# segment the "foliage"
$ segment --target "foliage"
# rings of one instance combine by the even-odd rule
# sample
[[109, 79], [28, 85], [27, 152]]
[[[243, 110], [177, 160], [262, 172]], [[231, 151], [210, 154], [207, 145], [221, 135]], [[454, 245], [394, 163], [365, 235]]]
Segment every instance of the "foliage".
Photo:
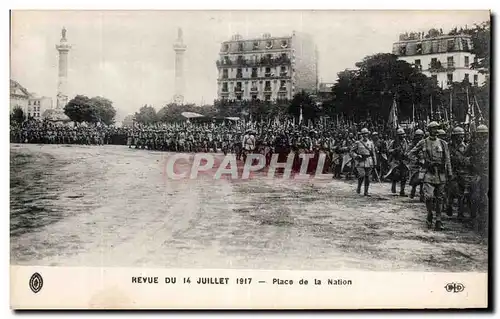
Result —
[[65, 114], [73, 121], [79, 123], [84, 122], [93, 123], [97, 123], [101, 122], [107, 125], [113, 124], [116, 113], [111, 101], [103, 97], [96, 96], [96, 97], [89, 98], [83, 95], [78, 95], [67, 103], [64, 109]]
[[13, 110], [10, 116], [10, 120], [11, 124], [16, 124], [20, 125], [26, 120], [26, 116], [25, 116], [23, 111], [20, 106], [16, 106]]
[[355, 70], [346, 70], [338, 74], [338, 81], [333, 87], [333, 101], [325, 105], [329, 108], [324, 111], [328, 114], [333, 114], [334, 110], [356, 121], [371, 118], [375, 120], [386, 119], [387, 118], [395, 97], [400, 117], [410, 118], [413, 113], [413, 106], [415, 106], [416, 117], [425, 118], [425, 113], [430, 102], [431, 96], [439, 96], [440, 89], [435, 81], [420, 73], [418, 69], [404, 61], [398, 60], [394, 54], [381, 53], [366, 57], [355, 65], [359, 68]]
[[149, 124], [153, 124], [158, 122], [158, 116], [155, 109], [151, 106], [145, 105], [139, 109], [139, 112], [136, 112], [134, 116], [134, 120], [139, 123], [149, 125]]
[[294, 96], [288, 108], [288, 113], [294, 117], [299, 118], [300, 114], [300, 110], [302, 107], [302, 112], [303, 120], [307, 122], [310, 119], [314, 119], [320, 117], [322, 114], [322, 109], [317, 105], [315, 101], [310, 94], [306, 93], [305, 91], [301, 91]]

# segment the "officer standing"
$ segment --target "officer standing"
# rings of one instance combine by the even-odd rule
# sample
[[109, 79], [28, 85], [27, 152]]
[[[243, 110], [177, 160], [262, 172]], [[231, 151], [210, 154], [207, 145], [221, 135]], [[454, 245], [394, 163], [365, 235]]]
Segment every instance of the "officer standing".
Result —
[[369, 196], [368, 192], [372, 170], [376, 165], [375, 148], [372, 141], [368, 139], [369, 133], [368, 128], [363, 128], [361, 132], [362, 137], [352, 145], [351, 151], [351, 156], [355, 162], [355, 167], [357, 171], [358, 181], [357, 193], [360, 194], [361, 191], [361, 187], [364, 181], [364, 196]]
[[432, 228], [433, 218], [433, 211], [435, 211], [436, 217], [435, 230], [443, 230], [441, 218], [441, 213], [443, 202], [446, 182], [453, 177], [449, 151], [447, 143], [437, 137], [439, 127], [438, 123], [434, 121], [428, 124], [429, 137], [422, 140], [408, 153], [408, 157], [413, 157], [420, 152], [423, 155], [425, 172], [423, 180], [423, 187], [426, 207], [427, 209], [427, 224], [428, 228]]

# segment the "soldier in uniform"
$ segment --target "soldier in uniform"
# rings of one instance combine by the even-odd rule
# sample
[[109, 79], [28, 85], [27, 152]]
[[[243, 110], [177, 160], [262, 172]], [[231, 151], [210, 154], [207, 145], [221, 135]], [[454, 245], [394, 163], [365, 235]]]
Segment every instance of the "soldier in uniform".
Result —
[[456, 197], [458, 200], [458, 218], [463, 219], [464, 210], [466, 205], [470, 207], [470, 186], [472, 181], [471, 177], [472, 177], [470, 170], [470, 159], [465, 154], [467, 147], [465, 143], [464, 144], [465, 133], [464, 129], [460, 127], [454, 127], [452, 134], [452, 140], [449, 146], [451, 163], [454, 173], [455, 179], [449, 182], [448, 193], [448, 205], [446, 211], [448, 216], [453, 216], [453, 202]]
[[[420, 197], [423, 202], [423, 186], [422, 181], [423, 177], [422, 162], [423, 160], [421, 154], [416, 154], [416, 160], [411, 161], [410, 168], [410, 181], [409, 183], [411, 186], [410, 198], [412, 199], [415, 197], [417, 186], [420, 186]], [[424, 137], [424, 132], [418, 128], [414, 133], [414, 137], [410, 148], [414, 148]]]
[[391, 162], [391, 167], [389, 171], [384, 178], [388, 178], [392, 180], [392, 184], [391, 191], [394, 195], [396, 192], [396, 185], [399, 180], [400, 182], [400, 196], [406, 196], [405, 192], [405, 188], [406, 182], [408, 178], [409, 169], [407, 165], [407, 161], [406, 154], [410, 148], [409, 144], [406, 139], [406, 134], [403, 128], [399, 128], [397, 131], [397, 135], [395, 140], [390, 143], [388, 153], [390, 154]]
[[472, 165], [473, 179], [473, 183], [471, 189], [471, 204], [472, 210], [471, 215], [476, 219], [474, 223], [477, 229], [482, 235], [486, 235], [488, 232], [488, 218], [489, 190], [488, 186], [489, 162], [489, 151], [488, 128], [484, 125], [479, 125], [470, 146], [466, 152], [466, 156], [470, 156], [470, 161]]
[[362, 137], [352, 145], [351, 151], [351, 155], [355, 162], [355, 168], [356, 166], [358, 180], [357, 193], [360, 194], [361, 192], [361, 187], [364, 181], [364, 196], [369, 196], [368, 192], [369, 188], [370, 181], [370, 177], [373, 168], [376, 164], [375, 148], [372, 141], [368, 139], [369, 133], [368, 128], [363, 128], [361, 132]]
[[409, 158], [421, 153], [423, 157], [425, 172], [423, 180], [425, 202], [427, 210], [427, 224], [428, 228], [432, 228], [433, 218], [433, 212], [435, 211], [436, 218], [435, 229], [439, 231], [443, 229], [441, 218], [441, 213], [445, 192], [445, 186], [447, 181], [453, 177], [449, 151], [447, 143], [437, 137], [439, 124], [434, 121], [428, 124], [428, 128], [430, 136], [420, 141], [408, 154]]

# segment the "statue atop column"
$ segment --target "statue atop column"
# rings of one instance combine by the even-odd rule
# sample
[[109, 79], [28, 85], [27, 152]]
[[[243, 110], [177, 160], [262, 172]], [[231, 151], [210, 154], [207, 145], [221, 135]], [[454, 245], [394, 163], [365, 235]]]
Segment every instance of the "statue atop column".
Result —
[[65, 27], [64, 26], [61, 32], [62, 36], [61, 41], [65, 41], [67, 40], [66, 37], [66, 33], [67, 31]]

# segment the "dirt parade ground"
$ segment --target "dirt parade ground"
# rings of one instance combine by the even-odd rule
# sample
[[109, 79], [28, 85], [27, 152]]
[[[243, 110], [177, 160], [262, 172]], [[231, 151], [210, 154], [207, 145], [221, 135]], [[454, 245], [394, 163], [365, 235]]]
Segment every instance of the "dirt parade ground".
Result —
[[98, 146], [10, 144], [10, 228], [11, 265], [156, 267], [179, 268], [224, 268], [407, 271], [486, 271], [488, 246], [474, 232], [454, 218], [444, 217], [445, 232], [436, 232], [425, 227], [425, 206], [416, 199], [392, 196], [389, 184], [373, 182], [371, 187], [372, 198], [356, 195], [354, 182], [342, 180], [318, 180], [298, 181], [287, 179], [269, 179], [256, 177], [246, 180], [214, 180], [212, 176], [202, 174], [196, 179], [171, 180], [164, 174], [165, 164], [171, 153], [131, 149], [124, 146]]

